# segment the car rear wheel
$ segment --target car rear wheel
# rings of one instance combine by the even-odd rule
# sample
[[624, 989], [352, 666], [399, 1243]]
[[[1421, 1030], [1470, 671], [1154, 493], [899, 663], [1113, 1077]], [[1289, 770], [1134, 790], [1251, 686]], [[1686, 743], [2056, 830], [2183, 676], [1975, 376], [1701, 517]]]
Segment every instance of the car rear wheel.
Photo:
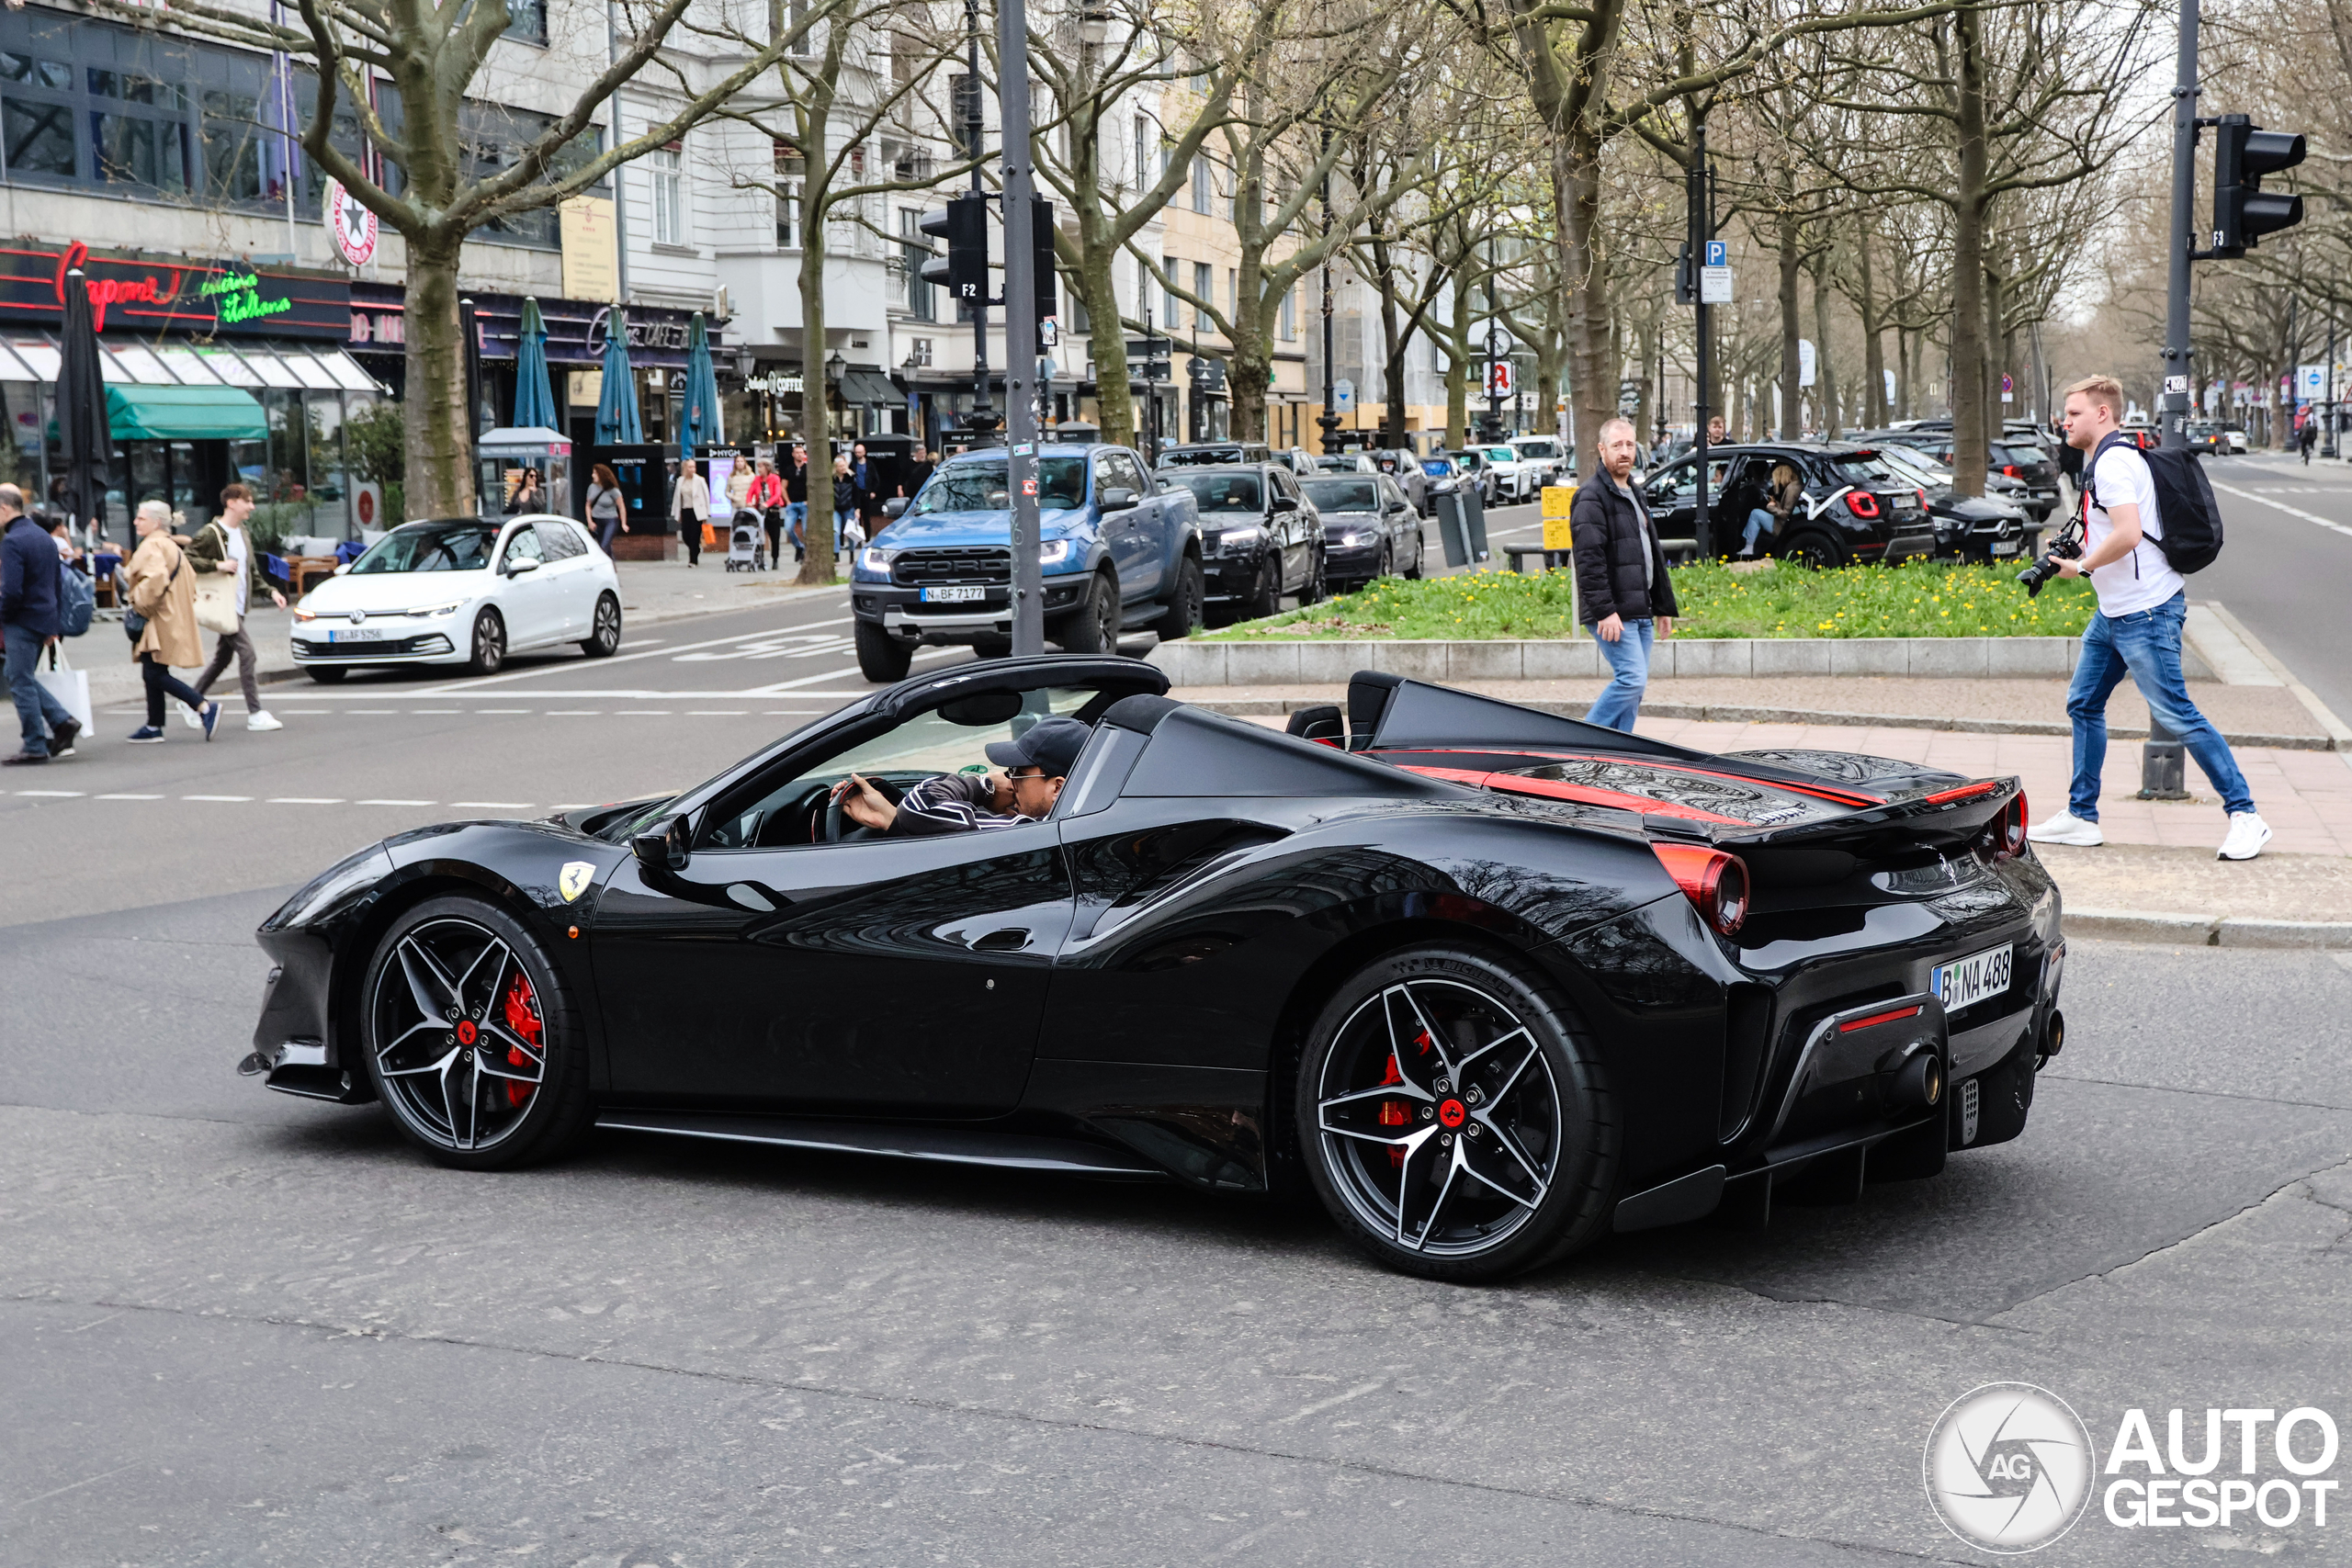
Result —
[[348, 673], [348, 668], [341, 666], [307, 666], [306, 672], [314, 682], [332, 684], [343, 682]]
[[1249, 597], [1242, 602], [1238, 613], [1241, 619], [1257, 619], [1272, 615], [1279, 610], [1281, 592], [1281, 570], [1278, 557], [1271, 556], [1261, 563]]
[[1500, 1279], [1551, 1261], [1589, 1244], [1606, 1230], [1617, 1172], [1619, 1129], [1597, 1057], [1578, 1036], [1556, 991], [1514, 964], [1476, 948], [1432, 942], [1390, 954], [1363, 969], [1324, 1007], [1303, 1050], [1295, 1085], [1296, 1133], [1316, 1191], [1347, 1238], [1383, 1264], [1427, 1278], [1465, 1282]]
[[402, 1134], [443, 1163], [474, 1170], [505, 1168], [557, 1155], [587, 1130], [591, 1117], [586, 1054], [577, 1010], [553, 963], [533, 934], [500, 907], [461, 895], [430, 899], [401, 916], [378, 943], [362, 994], [361, 1042], [370, 1079]]
[[506, 631], [502, 617], [495, 609], [486, 607], [478, 615], [472, 628], [469, 670], [480, 676], [497, 673], [506, 661], [507, 650]]
[[1102, 572], [1091, 579], [1078, 607], [1071, 613], [1059, 639], [1065, 650], [1071, 653], [1098, 654], [1116, 652], [1119, 628], [1119, 595], [1114, 581]]
[[1187, 554], [1180, 563], [1176, 586], [1168, 602], [1165, 613], [1152, 628], [1162, 642], [1186, 638], [1202, 626], [1204, 593], [1203, 571], [1198, 559]]
[[616, 651], [621, 640], [621, 608], [616, 595], [607, 592], [600, 595], [596, 604], [590, 636], [579, 645], [585, 655], [593, 658], [611, 656]]
[[1327, 558], [1319, 549], [1314, 556], [1310, 574], [1298, 592], [1298, 603], [1301, 607], [1321, 602], [1329, 592]]
[[1815, 570], [1837, 570], [1848, 563], [1844, 548], [1834, 538], [1816, 533], [1808, 533], [1796, 536], [1781, 554], [1795, 563]]
[[878, 624], [859, 620], [854, 623], [854, 641], [861, 674], [872, 683], [893, 684], [906, 678], [913, 649], [891, 636]]

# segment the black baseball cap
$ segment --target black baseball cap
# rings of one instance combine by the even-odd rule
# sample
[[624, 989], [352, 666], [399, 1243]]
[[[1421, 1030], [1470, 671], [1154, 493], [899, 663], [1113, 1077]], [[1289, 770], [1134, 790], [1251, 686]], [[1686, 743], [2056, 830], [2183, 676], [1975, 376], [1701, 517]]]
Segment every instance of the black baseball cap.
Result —
[[1065, 777], [1092, 733], [1090, 727], [1079, 720], [1055, 716], [1041, 719], [1012, 740], [988, 743], [984, 749], [987, 761], [1005, 769], [1037, 766], [1046, 777]]

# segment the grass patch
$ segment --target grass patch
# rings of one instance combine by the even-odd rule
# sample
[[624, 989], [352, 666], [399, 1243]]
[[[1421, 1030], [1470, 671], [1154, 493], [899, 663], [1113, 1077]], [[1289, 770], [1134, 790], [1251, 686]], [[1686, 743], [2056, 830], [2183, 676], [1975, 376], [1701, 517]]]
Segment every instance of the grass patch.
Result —
[[[1914, 562], [1892, 569], [1866, 565], [1819, 572], [1781, 565], [1741, 572], [1720, 561], [1676, 567], [1671, 577], [1683, 615], [1675, 624], [1676, 637], [1806, 638], [2079, 636], [2097, 604], [2091, 586], [2082, 580], [2055, 580], [2032, 600], [2015, 581], [2017, 567]], [[1209, 634], [1214, 640], [1325, 639], [1559, 639], [1588, 635], [1575, 621], [1570, 573], [1565, 570], [1529, 575], [1498, 570], [1415, 581], [1388, 577], [1342, 598]]]

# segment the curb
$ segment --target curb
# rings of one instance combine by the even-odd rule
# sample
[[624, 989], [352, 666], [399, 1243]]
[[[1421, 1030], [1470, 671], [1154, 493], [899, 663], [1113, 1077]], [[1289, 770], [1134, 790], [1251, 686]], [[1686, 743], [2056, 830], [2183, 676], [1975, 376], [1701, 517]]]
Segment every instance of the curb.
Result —
[[[1602, 678], [1609, 673], [1590, 639], [1310, 639], [1240, 642], [1188, 639], [1156, 648], [1150, 658], [1180, 686], [1316, 683], [1342, 683], [1359, 668], [1441, 682], [1509, 679]], [[1759, 677], [1831, 675], [1881, 675], [1975, 679], [2070, 675], [2080, 650], [2079, 638], [2022, 637], [1933, 638], [1668, 638], [1655, 645], [1652, 677]], [[2194, 650], [2184, 649], [2184, 667], [2192, 678], [2210, 678], [2211, 672]]]
[[2293, 949], [2352, 949], [2352, 922], [2300, 921], [2169, 912], [2083, 909], [2066, 909], [2062, 919], [2066, 934], [2089, 939], [2235, 948]]
[[[1640, 712], [1645, 716], [1708, 722], [1801, 724], [1847, 728], [1889, 728], [1991, 734], [2064, 738], [2072, 734], [2068, 725], [2049, 721], [1953, 718], [1932, 716], [1869, 714], [1754, 706], [1645, 702]], [[1192, 705], [1234, 716], [1279, 716], [1332, 700], [1325, 697], [1193, 698]], [[2326, 736], [2240, 733], [2224, 733], [2223, 739], [2233, 747], [2352, 752], [2352, 744]], [[1564, 717], [1581, 718], [1589, 706], [1588, 702], [1530, 700], [1517, 705]], [[2111, 727], [2110, 737], [2144, 739], [2146, 730]]]

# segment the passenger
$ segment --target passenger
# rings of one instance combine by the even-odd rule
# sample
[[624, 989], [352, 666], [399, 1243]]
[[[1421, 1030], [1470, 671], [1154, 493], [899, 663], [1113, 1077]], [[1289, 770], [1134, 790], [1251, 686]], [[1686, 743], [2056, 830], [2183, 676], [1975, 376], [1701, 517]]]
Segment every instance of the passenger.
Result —
[[1012, 740], [987, 744], [984, 754], [996, 767], [987, 773], [938, 775], [917, 784], [894, 804], [875, 784], [854, 773], [833, 788], [831, 797], [851, 819], [864, 827], [897, 836], [918, 836], [1006, 828], [1044, 819], [1055, 807], [1070, 769], [1092, 732], [1085, 723], [1067, 717], [1046, 717]]

